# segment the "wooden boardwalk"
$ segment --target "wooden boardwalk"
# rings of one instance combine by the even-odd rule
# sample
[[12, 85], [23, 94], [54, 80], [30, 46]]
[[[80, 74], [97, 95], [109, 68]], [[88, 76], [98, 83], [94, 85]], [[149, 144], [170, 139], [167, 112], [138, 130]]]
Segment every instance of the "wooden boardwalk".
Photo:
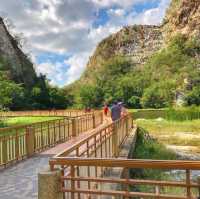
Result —
[[60, 144], [33, 157], [29, 159], [27, 159], [15, 165], [4, 170], [0, 171], [0, 198], [3, 199], [35, 199], [39, 197], [37, 195], [38, 191], [38, 175], [39, 171], [43, 170], [49, 166], [49, 159], [56, 154], [57, 154], [70, 147], [83, 139], [87, 138], [88, 137], [97, 130], [104, 127], [110, 123], [112, 121], [108, 120], [104, 120], [104, 123], [95, 129], [85, 132], [76, 137], [72, 138], [68, 141], [64, 143]]

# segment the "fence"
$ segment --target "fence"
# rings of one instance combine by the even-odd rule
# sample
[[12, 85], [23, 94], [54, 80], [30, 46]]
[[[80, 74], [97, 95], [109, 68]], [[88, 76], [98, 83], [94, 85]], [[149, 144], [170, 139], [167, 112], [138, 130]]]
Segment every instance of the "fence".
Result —
[[40, 152], [48, 148], [55, 146], [56, 144], [64, 142], [68, 140], [72, 137], [74, 137], [86, 131], [94, 128], [103, 123], [102, 112], [95, 112], [95, 113], [69, 118], [64, 117], [60, 119], [43, 122], [35, 123], [34, 124], [15, 127], [4, 128], [0, 129], [0, 166], [5, 166], [9, 163], [11, 163], [33, 155], [35, 153]]
[[71, 110], [67, 109], [65, 110], [43, 110], [27, 111], [12, 111], [4, 112], [0, 112], [0, 117], [13, 117], [30, 116], [58, 116], [73, 117], [80, 116], [86, 113], [84, 112], [86, 111], [80, 110]]
[[[198, 198], [199, 194], [198, 190], [200, 189], [200, 182], [192, 182], [190, 175], [191, 170], [200, 170], [200, 161], [169, 161], [147, 160], [139, 160], [117, 159], [110, 159], [88, 158], [71, 158], [58, 158], [54, 161], [54, 165], [60, 165], [64, 168], [69, 166], [69, 172], [61, 177], [61, 191], [65, 194], [66, 198], [76, 199], [77, 198], [110, 198], [129, 198], [133, 198], [137, 197], [142, 198], [177, 199], [193, 199]], [[185, 170], [186, 176], [184, 181], [165, 181], [151, 180], [129, 179], [129, 175], [124, 175], [122, 179], [111, 177], [113, 168], [122, 168], [126, 170], [134, 168], [145, 169], [154, 169], [177, 170]], [[140, 192], [134, 191], [133, 186], [137, 186], [140, 185], [147, 187], [149, 186], [153, 187], [152, 192]], [[175, 194], [166, 193], [165, 187], [171, 187], [171, 193], [174, 189]], [[181, 193], [177, 191], [177, 194], [175, 188], [183, 189]], [[117, 190], [113, 190], [115, 186]], [[192, 189], [196, 189], [193, 193]]]
[[[66, 150], [61, 153], [56, 155], [50, 162], [50, 166], [52, 171], [54, 170], [55, 166], [60, 165], [61, 167], [62, 178], [62, 185], [69, 185], [63, 181], [63, 178], [67, 177], [70, 173], [77, 172], [77, 175], [81, 173], [84, 175], [92, 176], [93, 171], [97, 177], [104, 169], [105, 168], [98, 169], [97, 167], [92, 170], [88, 167], [79, 169], [78, 167], [70, 167], [66, 164], [61, 164], [62, 160], [65, 160], [65, 157], [73, 157], [71, 156], [90, 158], [90, 157], [97, 158], [110, 158], [118, 156], [120, 147], [126, 138], [129, 134], [132, 128], [132, 119], [130, 115], [128, 115], [113, 123], [107, 126], [98, 130], [83, 140]], [[65, 198], [73, 198], [73, 194], [71, 195], [67, 194]], [[91, 187], [90, 182], [87, 182], [88, 186]]]
[[[55, 199], [66, 198], [77, 199], [88, 198], [92, 199], [99, 198], [142, 198], [171, 199], [193, 199], [199, 197], [200, 182], [194, 182], [191, 178], [191, 171], [196, 170], [200, 170], [200, 161], [181, 161], [137, 160], [121, 159], [113, 158], [118, 156], [120, 147], [126, 137], [130, 133], [131, 125], [131, 120], [130, 116], [126, 116], [118, 121], [96, 132], [86, 139], [80, 142], [63, 152], [57, 155], [52, 159], [50, 161], [50, 167], [52, 172], [59, 168], [60, 175], [58, 180], [53, 179], [53, 182], [59, 182], [59, 189], [57, 192], [61, 193], [60, 197], [54, 196]], [[145, 179], [130, 179], [129, 173], [132, 168], [139, 169], [158, 169], [168, 172], [172, 170], [181, 170], [185, 171], [185, 179], [181, 180], [172, 181]], [[124, 170], [122, 178], [116, 177], [117, 170], [122, 169]], [[143, 191], [139, 190], [135, 190], [138, 185]], [[43, 189], [41, 193], [45, 193], [45, 189]], [[42, 199], [47, 197], [38, 197]], [[175, 189], [181, 189], [177, 191], [177, 193]]]
[[[121, 145], [125, 139], [128, 135], [132, 127], [132, 119], [130, 115], [127, 116], [122, 118], [118, 121], [110, 124], [105, 127], [98, 130], [86, 138], [77, 143], [73, 146], [66, 150], [61, 153], [54, 156], [54, 160], [57, 158], [61, 157], [72, 156], [74, 155], [78, 157], [113, 157], [118, 155], [119, 149]], [[53, 165], [54, 161], [52, 160], [51, 160], [49, 165]]]

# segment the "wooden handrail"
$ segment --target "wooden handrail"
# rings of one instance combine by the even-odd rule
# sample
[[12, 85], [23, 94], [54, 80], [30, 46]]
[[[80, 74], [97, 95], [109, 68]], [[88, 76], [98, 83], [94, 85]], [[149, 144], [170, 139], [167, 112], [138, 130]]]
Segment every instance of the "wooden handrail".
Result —
[[163, 194], [157, 195], [153, 193], [134, 192], [128, 191], [103, 191], [99, 190], [81, 189], [68, 189], [64, 188], [60, 191], [65, 192], [67, 192], [83, 194], [92, 195], [102, 195], [113, 196], [120, 197], [118, 196], [129, 197], [134, 197], [149, 198], [166, 199], [197, 199], [192, 197], [190, 198], [182, 196], [173, 195], [165, 194], [165, 195]]
[[[60, 119], [54, 119], [46, 121], [36, 122], [34, 122], [30, 124], [23, 125], [19, 125], [8, 127], [6, 127], [0, 128], [0, 133], [10, 131], [10, 130], [23, 128], [30, 127], [34, 125], [37, 125], [50, 123], [60, 121], [64, 119], [62, 118], [58, 118]], [[63, 117], [70, 120], [72, 119], [75, 119], [83, 117], [90, 115], [92, 116], [94, 114], [90, 113], [85, 113], [87, 114], [83, 114], [78, 116], [68, 117]]]
[[[152, 180], [145, 180], [133, 179], [129, 179], [105, 178], [98, 178], [81, 177], [77, 177], [63, 176], [62, 178], [61, 176], [61, 181], [69, 180], [80, 181], [98, 182], [101, 183], [118, 183], [122, 184], [137, 185], [157, 185], [161, 186], [178, 187], [188, 187], [185, 182], [164, 181]], [[191, 183], [189, 186], [189, 187], [194, 188], [198, 188], [199, 186], [199, 184], [197, 183]]]
[[109, 124], [108, 126], [102, 128], [98, 131], [94, 130], [91, 132], [91, 135], [85, 138], [84, 138], [73, 145], [69, 147], [71, 148], [66, 149], [59, 153], [54, 156], [53, 159], [56, 159], [60, 157], [66, 156], [77, 148], [81, 146], [86, 143], [86, 142], [90, 140], [96, 136], [101, 132], [99, 131], [103, 131], [108, 128], [113, 126], [113, 124]]
[[[55, 122], [63, 120], [63, 118], [59, 118], [61, 119], [54, 119], [46, 121], [38, 122], [34, 122], [30, 124], [23, 125], [19, 125], [8, 127], [6, 127], [0, 128], [0, 133], [9, 131], [11, 130], [24, 128], [31, 127], [35, 125], [46, 124]], [[70, 120], [70, 118], [65, 118], [68, 119]]]
[[188, 170], [186, 169], [193, 170], [200, 170], [200, 161], [196, 161], [166, 160], [151, 160], [131, 159], [126, 159], [106, 158], [91, 158], [63, 157], [57, 157], [50, 160], [50, 164], [59, 165], [63, 165], [61, 166], [67, 165], [82, 166], [86, 166], [107, 167], [116, 167], [131, 168], [135, 168], [156, 169], [171, 169]]
[[[120, 122], [121, 119], [124, 119], [122, 118], [112, 123], [108, 124], [100, 129], [98, 130], [94, 129], [96, 130], [93, 130], [91, 135], [81, 140], [68, 148], [57, 154], [52, 158], [56, 159], [57, 157], [61, 157], [69, 155], [69, 153], [70, 153], [78, 148], [90, 140], [94, 138], [102, 132], [106, 130], [107, 129], [115, 127], [113, 126]], [[127, 115], [127, 117], [132, 117], [129, 115], [131, 114]]]
[[[43, 110], [27, 111], [15, 111], [1, 112], [0, 110], [0, 117], [12, 117], [29, 116], [66, 116], [73, 117], [80, 116], [86, 114], [91, 114], [97, 112], [101, 112], [98, 110], [93, 110], [88, 113], [82, 110], [71, 110], [67, 109], [65, 110]], [[74, 114], [75, 112], [75, 116]]]
[[35, 153], [41, 152], [41, 151], [60, 143], [64, 142], [82, 133], [93, 129], [103, 123], [102, 116], [102, 112], [95, 112], [93, 113], [89, 113], [79, 116], [71, 118], [69, 117], [64, 117], [60, 119], [46, 121], [12, 127], [9, 127], [0, 129], [0, 166], [5, 165], [9, 163], [18, 161], [26, 157], [29, 157]]

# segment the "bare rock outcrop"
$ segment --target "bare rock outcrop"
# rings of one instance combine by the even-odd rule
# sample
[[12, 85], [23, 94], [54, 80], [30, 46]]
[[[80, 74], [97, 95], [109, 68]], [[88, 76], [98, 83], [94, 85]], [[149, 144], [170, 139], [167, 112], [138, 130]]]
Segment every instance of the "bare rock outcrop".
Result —
[[16, 82], [16, 83], [20, 83], [24, 85], [26, 87], [32, 87], [37, 79], [37, 77], [34, 69], [32, 64], [27, 57], [18, 46], [17, 42], [9, 32], [2, 18], [0, 18], [0, 58], [6, 60], [6, 64], [4, 64], [3, 69], [7, 71], [9, 74], [10, 78]]

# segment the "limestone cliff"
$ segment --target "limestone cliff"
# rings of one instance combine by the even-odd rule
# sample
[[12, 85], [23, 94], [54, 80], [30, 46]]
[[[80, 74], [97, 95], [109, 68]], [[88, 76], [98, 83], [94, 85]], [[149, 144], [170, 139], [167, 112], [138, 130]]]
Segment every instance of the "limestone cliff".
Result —
[[87, 69], [82, 78], [84, 79], [91, 78], [92, 71], [97, 71], [101, 67], [102, 63], [111, 57], [116, 55], [125, 57], [129, 58], [134, 65], [139, 66], [143, 65], [146, 61], [151, 55], [162, 47], [163, 43], [163, 38], [162, 33], [159, 26], [143, 25], [135, 25], [131, 26], [125, 27], [123, 29], [116, 33], [103, 40], [97, 47], [93, 55], [90, 59], [87, 65]]
[[5, 24], [4, 23], [2, 18], [0, 18], [0, 58], [6, 60], [6, 64], [4, 64], [3, 67], [4, 70], [8, 71], [10, 78], [16, 82], [17, 83], [22, 83], [26, 88], [32, 87], [37, 79], [37, 78], [33, 65], [19, 47], [17, 43], [13, 37], [9, 32]]
[[168, 40], [172, 36], [178, 32], [187, 36], [194, 36], [200, 39], [200, 1], [198, 0], [173, 0], [168, 10], [167, 11], [166, 16], [164, 20], [163, 32], [167, 38]]
[[188, 37], [195, 36], [200, 39], [200, 0], [172, 0], [170, 7], [167, 11], [166, 16], [161, 26], [137, 25], [125, 27], [117, 33], [112, 35], [100, 42], [96, 49], [94, 53], [91, 57], [89, 61], [85, 72], [81, 78], [81, 81], [91, 81], [93, 77], [93, 71], [98, 71], [102, 64], [104, 62], [111, 57], [117, 55], [124, 56], [130, 58], [133, 63], [138, 66], [142, 66], [148, 59], [152, 55], [157, 51], [161, 49], [168, 40], [175, 34], [180, 33], [187, 35]]

